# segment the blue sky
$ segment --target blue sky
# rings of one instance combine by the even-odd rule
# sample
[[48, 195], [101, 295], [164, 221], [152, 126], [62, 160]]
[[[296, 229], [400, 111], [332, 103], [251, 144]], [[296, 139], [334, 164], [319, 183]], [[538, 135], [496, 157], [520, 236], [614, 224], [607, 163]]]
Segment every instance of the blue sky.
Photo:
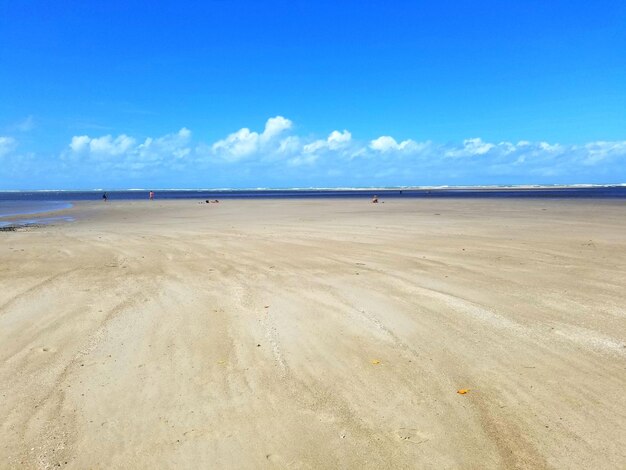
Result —
[[626, 4], [622, 1], [438, 1], [255, 1], [217, 0], [201, 2], [71, 1], [61, 2], [0, 1], [0, 189], [170, 187], [254, 187], [576, 183], [626, 183]]

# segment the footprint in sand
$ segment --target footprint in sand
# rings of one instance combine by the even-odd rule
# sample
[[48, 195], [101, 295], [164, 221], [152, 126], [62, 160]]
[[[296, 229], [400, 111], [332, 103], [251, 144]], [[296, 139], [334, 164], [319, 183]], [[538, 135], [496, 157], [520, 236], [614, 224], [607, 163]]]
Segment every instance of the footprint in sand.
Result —
[[404, 441], [410, 442], [416, 444], [420, 444], [428, 441], [431, 438], [427, 434], [419, 431], [419, 430], [411, 428], [401, 428], [396, 431], [396, 436], [399, 440]]
[[278, 454], [266, 454], [266, 460], [270, 462], [274, 466], [278, 468], [302, 468], [303, 463], [296, 459], [289, 460], [286, 458]]

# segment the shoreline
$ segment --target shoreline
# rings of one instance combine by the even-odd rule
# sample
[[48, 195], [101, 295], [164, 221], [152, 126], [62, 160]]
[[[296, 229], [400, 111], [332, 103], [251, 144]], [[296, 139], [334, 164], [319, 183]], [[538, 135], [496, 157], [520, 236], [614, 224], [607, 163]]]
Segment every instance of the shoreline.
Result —
[[441, 205], [445, 206], [451, 203], [457, 205], [467, 204], [471, 206], [516, 207], [528, 205], [557, 204], [563, 207], [592, 205], [621, 206], [624, 200], [618, 197], [614, 198], [609, 197], [597, 198], [574, 197], [554, 198], [545, 197], [495, 198], [452, 197], [440, 198], [387, 198], [383, 195], [379, 199], [379, 204], [371, 204], [370, 197], [354, 198], [311, 197], [303, 198], [275, 198], [271, 197], [237, 198], [224, 198], [217, 204], [213, 203], [207, 204], [204, 199], [196, 198], [155, 199], [151, 201], [144, 199], [110, 199], [106, 203], [99, 200], [76, 200], [66, 201], [72, 206], [62, 209], [29, 213], [0, 217], [0, 230], [11, 231], [26, 229], [36, 229], [61, 225], [74, 224], [89, 219], [107, 218], [107, 213], [115, 214], [117, 209], [124, 208], [131, 210], [140, 207], [146, 210], [167, 207], [187, 208], [197, 206], [227, 206], [231, 209], [268, 204], [292, 206], [314, 204], [327, 204], [331, 206], [347, 206], [365, 208], [378, 205], [397, 208], [408, 207], [435, 208]]
[[0, 216], [0, 230], [9, 231], [16, 229], [27, 227], [33, 228], [39, 226], [49, 225], [53, 223], [74, 221], [75, 219], [70, 215], [77, 204], [70, 201], [63, 204], [64, 207], [56, 209], [48, 209], [34, 210], [28, 207], [25, 212], [16, 212]]
[[[609, 186], [529, 187], [449, 187], [427, 188], [366, 188], [351, 189], [347, 188], [335, 189], [265, 189], [243, 190], [156, 190], [156, 200], [163, 199], [308, 199], [314, 198], [345, 199], [371, 198], [375, 193], [382, 198], [406, 199], [469, 198], [588, 198], [606, 199], [613, 198], [626, 199], [626, 185]], [[38, 191], [33, 192], [20, 192], [0, 193], [0, 204], [15, 201], [31, 202], [40, 201], [54, 202], [87, 200], [94, 201], [101, 199], [102, 191]], [[110, 200], [135, 200], [148, 199], [148, 192], [139, 190], [119, 190], [117, 191], [107, 191]]]

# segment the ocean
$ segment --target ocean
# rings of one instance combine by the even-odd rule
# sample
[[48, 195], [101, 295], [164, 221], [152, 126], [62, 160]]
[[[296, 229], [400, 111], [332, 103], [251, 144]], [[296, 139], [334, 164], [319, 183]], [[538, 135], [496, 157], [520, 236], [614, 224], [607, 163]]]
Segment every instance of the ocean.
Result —
[[[614, 186], [582, 186], [556, 187], [544, 186], [452, 187], [414, 188], [380, 188], [300, 189], [206, 189], [202, 190], [172, 189], [154, 190], [157, 199], [234, 199], [285, 198], [289, 199], [308, 198], [371, 198], [374, 194], [384, 198], [427, 198], [431, 197], [474, 198], [626, 198], [626, 185], [616, 185]], [[100, 200], [105, 190], [91, 190], [87, 191], [0, 191], [0, 201], [31, 201], [66, 202], [92, 200]], [[105, 191], [110, 200], [134, 200], [147, 199], [150, 189], [144, 190], [121, 190]]]
[[[202, 200], [227, 199], [261, 199], [265, 198], [280, 199], [342, 198], [371, 198], [375, 195], [382, 199], [389, 198], [565, 198], [586, 198], [597, 199], [615, 198], [626, 199], [626, 185], [606, 186], [589, 186], [547, 186], [450, 187], [418, 188], [357, 188], [327, 189], [219, 189], [191, 190], [169, 189], [155, 190], [155, 199], [198, 199]], [[36, 215], [71, 207], [74, 201], [101, 200], [104, 190], [77, 191], [52, 191], [0, 191], [0, 227], [14, 225], [16, 216], [20, 217], [19, 224], [48, 223], [57, 219]], [[109, 201], [148, 199], [149, 190], [115, 190], [106, 192]], [[33, 215], [32, 219], [23, 219], [23, 215]]]

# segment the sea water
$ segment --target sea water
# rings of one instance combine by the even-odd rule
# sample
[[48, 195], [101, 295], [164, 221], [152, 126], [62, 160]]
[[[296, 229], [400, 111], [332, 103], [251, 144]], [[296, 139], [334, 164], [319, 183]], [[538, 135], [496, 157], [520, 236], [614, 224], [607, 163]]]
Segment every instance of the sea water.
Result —
[[[522, 186], [442, 187], [399, 188], [330, 188], [326, 189], [308, 188], [276, 189], [166, 189], [154, 190], [156, 199], [200, 199], [204, 200], [225, 199], [259, 199], [364, 198], [371, 199], [373, 195], [383, 198], [556, 198], [593, 198], [613, 198], [626, 199], [626, 185], [582, 185], [578, 186]], [[73, 201], [90, 201], [101, 200], [105, 190], [75, 191], [48, 191], [20, 191], [0, 192], [0, 227], [14, 224], [37, 223], [49, 223], [67, 218], [50, 217], [42, 214], [71, 207]], [[107, 198], [111, 201], [120, 200], [148, 200], [150, 189], [106, 191]], [[24, 219], [23, 215], [33, 215], [33, 218]]]
[[[63, 216], [56, 217], [48, 215], [48, 213], [65, 209], [71, 208], [73, 204], [69, 201], [55, 200], [19, 199], [5, 199], [0, 196], [0, 228], [9, 226], [18, 225], [46, 224], [64, 221], [69, 221], [74, 220], [69, 217]], [[17, 196], [20, 193], [10, 193]], [[32, 216], [25, 219], [24, 216]]]
[[[325, 189], [309, 188], [275, 189], [154, 189], [156, 199], [252, 199], [275, 198], [297, 199], [302, 198], [370, 198], [374, 195], [386, 198], [534, 198], [626, 198], [626, 185], [604, 186], [588, 186], [563, 187], [541, 186], [439, 187], [404, 188], [333, 188]], [[27, 207], [27, 203], [37, 203], [47, 202], [57, 204], [62, 202], [100, 200], [105, 192], [101, 190], [91, 190], [87, 191], [22, 191], [0, 192], [0, 209], [3, 203], [13, 204], [20, 201]], [[135, 200], [148, 199], [150, 189], [116, 190], [106, 191], [109, 200]]]

